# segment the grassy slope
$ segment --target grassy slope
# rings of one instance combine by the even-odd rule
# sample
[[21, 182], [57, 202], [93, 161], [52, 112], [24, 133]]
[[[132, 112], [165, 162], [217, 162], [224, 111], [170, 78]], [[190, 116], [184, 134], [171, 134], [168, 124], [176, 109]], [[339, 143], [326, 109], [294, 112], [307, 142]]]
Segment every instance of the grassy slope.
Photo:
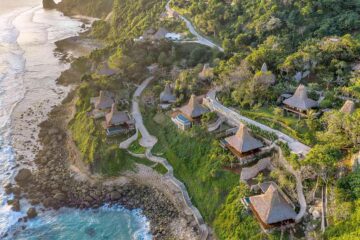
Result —
[[225, 171], [219, 171], [216, 176], [212, 177], [207, 169], [208, 161], [211, 153], [212, 137], [208, 136], [202, 137], [192, 137], [187, 133], [180, 132], [168, 117], [164, 118], [163, 123], [159, 124], [153, 121], [154, 114], [146, 113], [144, 117], [145, 123], [150, 132], [154, 135], [158, 137], [159, 141], [153, 150], [154, 153], [160, 154], [167, 159], [174, 168], [175, 176], [185, 183], [193, 202], [199, 209], [207, 222], [212, 223], [216, 216], [217, 211], [221, 207], [230, 191], [239, 184], [239, 176], [235, 174]]

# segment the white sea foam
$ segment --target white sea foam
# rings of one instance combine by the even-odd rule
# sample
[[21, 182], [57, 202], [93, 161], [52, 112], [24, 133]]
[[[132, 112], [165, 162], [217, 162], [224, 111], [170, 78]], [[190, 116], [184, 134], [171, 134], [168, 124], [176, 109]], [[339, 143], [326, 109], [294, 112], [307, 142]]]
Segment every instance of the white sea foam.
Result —
[[[11, 229], [17, 230], [22, 227], [17, 222], [20, 217], [24, 216], [28, 207], [26, 202], [22, 201], [22, 212], [12, 212], [7, 201], [13, 197], [5, 194], [3, 186], [12, 180], [16, 163], [11, 139], [15, 136], [11, 131], [12, 125], [11, 121], [13, 112], [24, 110], [29, 107], [45, 102], [43, 112], [47, 113], [51, 108], [51, 106], [60, 102], [57, 92], [61, 91], [66, 92], [66, 88], [56, 86], [55, 80], [68, 65], [61, 63], [54, 56], [52, 51], [55, 47], [54, 42], [77, 34], [81, 29], [82, 22], [71, 19], [56, 11], [46, 11], [40, 7], [30, 7], [26, 8], [22, 6], [0, 16], [0, 237]], [[91, 234], [94, 226], [95, 232], [104, 236], [122, 234], [126, 239], [147, 240], [152, 238], [149, 232], [150, 227], [147, 219], [142, 215], [140, 210], [129, 211], [119, 206], [105, 206], [97, 210], [77, 210], [64, 208], [59, 212], [52, 211], [40, 213], [39, 217], [29, 222], [27, 226], [28, 230], [20, 234], [15, 239], [40, 239], [42, 235], [46, 239], [89, 239], [87, 234]], [[75, 221], [82, 221], [89, 229], [81, 225], [73, 226]], [[113, 223], [117, 223], [127, 227], [113, 229]], [[31, 124], [35, 126], [44, 119], [37, 119], [38, 122]], [[14, 239], [11, 233], [7, 239]], [[9, 2], [13, 0], [0, 0]]]

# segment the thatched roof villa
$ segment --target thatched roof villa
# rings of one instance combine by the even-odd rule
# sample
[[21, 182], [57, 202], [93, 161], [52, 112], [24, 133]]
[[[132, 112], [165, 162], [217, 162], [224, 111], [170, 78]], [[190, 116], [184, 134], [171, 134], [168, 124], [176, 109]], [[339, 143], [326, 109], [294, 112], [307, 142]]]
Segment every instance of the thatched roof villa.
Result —
[[247, 154], [252, 153], [253, 153], [263, 147], [264, 145], [261, 141], [255, 138], [250, 134], [248, 129], [245, 125], [241, 123], [237, 132], [235, 135], [225, 138], [226, 143], [228, 148], [232, 153], [238, 157], [242, 157]]
[[176, 98], [174, 94], [172, 93], [172, 89], [170, 85], [171, 84], [166, 84], [165, 88], [163, 92], [161, 92], [160, 97], [160, 103], [172, 103], [176, 102]]
[[111, 110], [107, 115], [106, 113], [106, 126], [107, 128], [114, 127], [118, 126], [129, 127], [133, 125], [133, 121], [130, 117], [128, 113], [123, 111], [118, 111], [116, 105], [117, 104], [113, 104]]
[[291, 203], [283, 194], [278, 188], [276, 184], [270, 184], [267, 189], [263, 194], [258, 195], [243, 199], [243, 202], [248, 205], [264, 229], [268, 229], [274, 227], [285, 225], [291, 223], [293, 223], [297, 215]]
[[309, 110], [313, 108], [318, 107], [318, 102], [314, 100], [309, 98], [308, 96], [306, 87], [303, 85], [299, 85], [294, 95], [291, 97], [283, 101], [283, 102], [285, 106], [285, 110], [287, 110], [294, 113], [303, 115], [305, 113]]
[[166, 38], [166, 34], [169, 33], [167, 29], [160, 27], [162, 28], [159, 28], [157, 32], [152, 36], [153, 40], [161, 40]]
[[95, 109], [100, 110], [106, 110], [111, 108], [114, 103], [114, 101], [113, 94], [107, 91], [100, 91], [100, 93], [99, 97], [95, 98], [94, 103]]
[[209, 111], [208, 110], [208, 109], [202, 106], [199, 102], [196, 96], [193, 94], [191, 96], [189, 101], [188, 104], [180, 108], [180, 112], [191, 121], [199, 119], [204, 114]]
[[174, 117], [172, 117], [172, 120], [180, 129], [185, 130], [191, 127], [194, 122], [198, 122], [201, 119], [202, 115], [209, 111], [209, 110], [201, 105], [199, 100], [195, 95], [191, 95], [190, 99], [187, 105], [181, 107], [178, 111], [174, 113]]

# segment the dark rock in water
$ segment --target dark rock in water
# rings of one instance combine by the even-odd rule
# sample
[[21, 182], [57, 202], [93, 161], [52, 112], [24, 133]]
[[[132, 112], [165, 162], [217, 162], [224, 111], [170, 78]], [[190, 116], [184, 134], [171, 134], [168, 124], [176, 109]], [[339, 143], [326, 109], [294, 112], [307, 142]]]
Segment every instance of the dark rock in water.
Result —
[[30, 219], [35, 218], [37, 215], [36, 209], [33, 207], [32, 207], [28, 209], [27, 213], [27, 217]]
[[19, 200], [15, 199], [12, 204], [12, 208], [10, 208], [14, 211], [19, 212], [21, 209]]
[[56, 3], [52, 0], [43, 0], [43, 8], [46, 9], [52, 9], [56, 8]]
[[13, 192], [12, 188], [12, 184], [10, 183], [9, 183], [4, 186], [4, 187], [6, 194], [11, 194]]
[[20, 185], [25, 185], [30, 182], [31, 182], [32, 176], [32, 172], [28, 169], [23, 168], [25, 169], [20, 169], [18, 173], [15, 177], [15, 181]]

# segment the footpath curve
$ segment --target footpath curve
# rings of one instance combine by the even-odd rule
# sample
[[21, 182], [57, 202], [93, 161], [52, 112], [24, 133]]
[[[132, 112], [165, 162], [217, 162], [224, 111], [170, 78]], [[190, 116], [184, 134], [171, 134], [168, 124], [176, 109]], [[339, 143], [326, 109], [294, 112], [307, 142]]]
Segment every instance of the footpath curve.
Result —
[[292, 152], [296, 153], [296, 154], [304, 156], [310, 151], [310, 147], [287, 135], [277, 130], [271, 128], [258, 122], [241, 115], [237, 112], [224, 106], [219, 102], [217, 101], [216, 96], [216, 90], [211, 90], [207, 95], [206, 100], [207, 98], [207, 104], [210, 109], [219, 113], [235, 124], [239, 124], [239, 122], [243, 122], [251, 124], [256, 126], [265, 131], [274, 133], [278, 136], [281, 141], [285, 141], [288, 145]]
[[193, 34], [197, 39], [197, 41], [192, 41], [190, 42], [195, 42], [200, 44], [203, 45], [208, 46], [212, 48], [216, 48], [222, 52], [224, 52], [224, 49], [219, 45], [204, 37], [199, 33], [196, 30], [194, 26], [191, 21], [188, 20], [188, 19], [181, 15], [177, 12], [175, 10], [171, 9], [170, 4], [171, 0], [169, 0], [166, 5], [166, 11], [168, 12], [177, 13], [179, 16], [181, 20], [185, 22], [186, 26], [192, 35]]
[[168, 172], [164, 175], [163, 180], [168, 181], [177, 188], [181, 195], [187, 209], [184, 209], [184, 212], [189, 212], [195, 219], [198, 225], [201, 232], [201, 239], [206, 240], [209, 236], [209, 229], [202, 217], [199, 211], [192, 203], [188, 193], [184, 184], [175, 177], [173, 173], [173, 167], [168, 162], [165, 158], [155, 156], [151, 153], [152, 149], [155, 145], [157, 143], [158, 139], [150, 134], [144, 124], [139, 105], [139, 100], [141, 95], [144, 90], [148, 85], [155, 77], [149, 77], [143, 81], [141, 85], [139, 85], [134, 94], [132, 100], [132, 115], [135, 121], [135, 125], [138, 132], [133, 136], [121, 143], [119, 147], [123, 149], [127, 149], [131, 144], [132, 142], [136, 140], [139, 132], [140, 132], [142, 137], [139, 142], [141, 146], [146, 147], [145, 157], [149, 160], [155, 163], [160, 163], [166, 168]]

